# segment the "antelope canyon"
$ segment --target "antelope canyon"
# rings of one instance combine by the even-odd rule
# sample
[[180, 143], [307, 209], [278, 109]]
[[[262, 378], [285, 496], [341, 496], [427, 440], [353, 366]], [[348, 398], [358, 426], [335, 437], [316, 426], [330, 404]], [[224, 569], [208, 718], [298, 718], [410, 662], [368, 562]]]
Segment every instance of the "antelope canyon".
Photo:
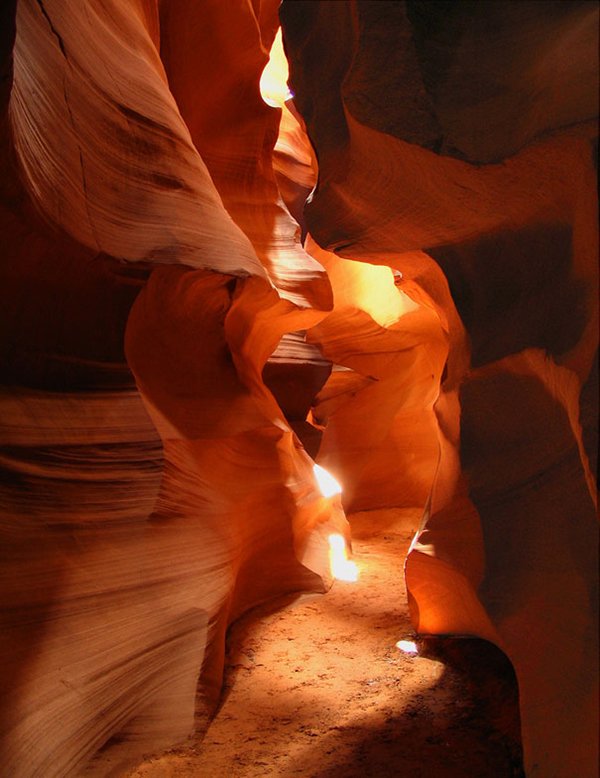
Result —
[[[598, 4], [591, 0], [8, 0], [0, 8], [1, 441], [0, 774], [9, 778], [123, 777], [150, 758], [210, 737], [229, 694], [227, 642], [231, 625], [243, 624], [246, 636], [261, 635], [265, 607], [274, 625], [291, 603], [311, 603], [301, 620], [280, 626], [284, 650], [270, 652], [255, 685], [264, 692], [299, 640], [318, 646], [298, 671], [325, 679], [325, 636], [345, 614], [349, 662], [368, 685], [374, 629], [395, 629], [407, 674], [413, 657], [476, 644], [489, 647], [471, 656], [470, 679], [489, 650], [513, 672], [520, 761], [515, 768], [432, 763], [424, 752], [380, 766], [326, 766], [326, 742], [314, 737], [311, 760], [298, 770], [258, 761], [252, 770], [219, 762], [219, 740], [184, 768], [164, 761], [152, 775], [457, 776], [591, 778], [598, 775], [598, 598], [597, 451], [598, 401]], [[257, 701], [240, 680], [241, 717], [231, 734]], [[272, 693], [271, 708], [287, 726], [285, 695]], [[344, 713], [343, 668], [333, 693]]]

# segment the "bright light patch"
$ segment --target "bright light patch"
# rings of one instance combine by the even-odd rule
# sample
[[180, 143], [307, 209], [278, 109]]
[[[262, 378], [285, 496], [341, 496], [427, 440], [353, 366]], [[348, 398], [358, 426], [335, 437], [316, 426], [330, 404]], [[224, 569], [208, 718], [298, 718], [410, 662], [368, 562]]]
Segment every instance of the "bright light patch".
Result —
[[313, 471], [322, 494], [326, 498], [333, 496], [342, 492], [342, 488], [338, 481], [326, 470], [318, 464], [313, 464]]
[[262, 74], [260, 81], [260, 90], [263, 101], [268, 105], [272, 107], [283, 107], [284, 103], [293, 97], [287, 83], [289, 75], [288, 63], [284, 52], [282, 40], [281, 27], [277, 33], [270, 52], [269, 60]]
[[396, 647], [405, 653], [413, 656], [418, 654], [418, 648], [415, 642], [406, 640], [401, 640], [396, 643]]
[[332, 552], [339, 554], [345, 554], [345, 541], [344, 537], [340, 534], [331, 534], [328, 539]]
[[356, 563], [347, 559], [347, 553], [345, 538], [339, 534], [331, 534], [328, 539], [330, 548], [329, 552], [330, 566], [332, 575], [335, 579], [344, 581], [353, 582], [358, 581], [358, 569]]

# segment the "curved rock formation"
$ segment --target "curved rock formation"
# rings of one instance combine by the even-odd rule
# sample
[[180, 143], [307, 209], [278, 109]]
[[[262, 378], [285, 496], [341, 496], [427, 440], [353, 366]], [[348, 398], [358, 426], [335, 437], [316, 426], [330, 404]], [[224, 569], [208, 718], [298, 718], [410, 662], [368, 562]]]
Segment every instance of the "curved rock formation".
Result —
[[[405, 568], [414, 623], [422, 634], [466, 634], [484, 637], [500, 646], [513, 661], [519, 682], [527, 775], [595, 775], [597, 760], [597, 536], [595, 483], [581, 435], [579, 398], [585, 383], [594, 384], [593, 361], [597, 346], [597, 206], [593, 160], [597, 110], [597, 7], [591, 3], [375, 3], [358, 1], [346, 3], [283, 3], [282, 20], [296, 107], [302, 113], [319, 161], [319, 180], [306, 211], [307, 227], [319, 245], [344, 257], [388, 265], [427, 292], [448, 328], [449, 351], [436, 408], [440, 455], [430, 500]], [[398, 479], [406, 468], [400, 456], [395, 462]], [[365, 402], [360, 411], [369, 416], [377, 412]]]
[[321, 250], [309, 242], [309, 249], [327, 269], [334, 292], [334, 311], [309, 331], [309, 337], [336, 366], [312, 410], [313, 419], [325, 428], [317, 459], [344, 484], [343, 498], [346, 509], [352, 511], [394, 506], [424, 506], [432, 486], [438, 455], [437, 426], [433, 410], [448, 349], [447, 336], [432, 303], [423, 292], [398, 279], [396, 287], [391, 269], [339, 258]]
[[[6, 84], [2, 130], [3, 325], [2, 534], [2, 770], [13, 776], [107, 774], [132, 760], [185, 739], [213, 710], [219, 695], [227, 623], [256, 603], [292, 590], [324, 590], [330, 581], [327, 535], [347, 530], [339, 502], [321, 497], [309, 459], [262, 380], [261, 371], [285, 333], [315, 324], [325, 314], [331, 295], [325, 272], [295, 243], [296, 228], [276, 202], [277, 187], [246, 186], [257, 171], [233, 172], [250, 134], [266, 147], [262, 167], [268, 168], [278, 114], [267, 108], [271, 129], [265, 132], [264, 114], [252, 115], [252, 96], [226, 95], [223, 103], [232, 107], [222, 126], [236, 133], [235, 121], [247, 127], [228, 147], [227, 176], [209, 172], [171, 91], [160, 56], [159, 9], [154, 3], [77, 3], [23, 1], [7, 17], [17, 38], [3, 41]], [[266, 57], [256, 33], [255, 90]], [[257, 25], [250, 5], [235, 20], [241, 29]], [[204, 81], [219, 83], [217, 63], [208, 61]], [[241, 215], [260, 229], [247, 235], [234, 223]], [[214, 4], [215, 21], [227, 18], [231, 35], [235, 28], [222, 5]], [[236, 192], [254, 215], [234, 208]], [[184, 30], [189, 12], [184, 7], [178, 30]]]
[[[419, 633], [484, 636], [506, 652], [518, 676], [527, 775], [588, 778], [596, 770], [597, 572], [594, 459], [597, 443], [597, 207], [594, 156], [597, 139], [597, 7], [593, 2], [372, 2], [368, 0], [255, 0], [234, 4], [213, 0], [14, 0], [0, 9], [1, 440], [0, 759], [3, 773], [18, 778], [117, 774], [131, 759], [172, 746], [206, 725], [220, 695], [225, 630], [232, 619], [259, 602], [290, 592], [325, 590], [330, 582], [327, 535], [349, 533], [340, 498], [321, 495], [307, 451], [342, 481], [346, 509], [422, 505], [424, 514], [405, 564], [411, 611]], [[295, 103], [262, 100], [259, 81], [278, 28], [279, 11]]]

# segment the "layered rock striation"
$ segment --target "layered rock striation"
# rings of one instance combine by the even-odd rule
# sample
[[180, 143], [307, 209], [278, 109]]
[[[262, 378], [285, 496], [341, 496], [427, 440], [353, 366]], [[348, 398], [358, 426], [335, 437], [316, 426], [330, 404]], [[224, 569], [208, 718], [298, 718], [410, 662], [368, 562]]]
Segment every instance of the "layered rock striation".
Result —
[[[14, 778], [115, 774], [144, 754], [165, 749], [206, 727], [219, 698], [226, 628], [252, 606], [285, 593], [328, 589], [328, 533], [349, 534], [340, 498], [323, 498], [313, 475], [314, 458], [341, 480], [346, 510], [418, 505], [424, 513], [405, 563], [413, 626], [423, 635], [475, 635], [496, 643], [514, 664], [519, 686], [526, 772], [532, 776], [592, 776], [596, 768], [597, 610], [596, 428], [597, 408], [597, 6], [589, 2], [408, 2], [261, 0], [235, 4], [193, 0], [16, 0], [0, 10], [1, 442], [0, 764]], [[281, 18], [293, 99], [264, 104], [259, 85]]]

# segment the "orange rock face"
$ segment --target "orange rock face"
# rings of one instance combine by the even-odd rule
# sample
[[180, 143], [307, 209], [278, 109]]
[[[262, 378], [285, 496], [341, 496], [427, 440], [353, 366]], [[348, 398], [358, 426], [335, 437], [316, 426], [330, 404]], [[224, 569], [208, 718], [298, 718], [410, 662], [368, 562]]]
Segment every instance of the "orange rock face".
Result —
[[[597, 382], [597, 231], [594, 148], [597, 131], [597, 9], [589, 4], [503, 3], [444, 6], [434, 3], [286, 3], [282, 18], [296, 108], [302, 112], [319, 161], [319, 182], [306, 211], [307, 228], [320, 245], [341, 257], [387, 265], [400, 271], [416, 302], [415, 285], [428, 295], [448, 352], [439, 351], [444, 374], [434, 407], [439, 456], [425, 515], [405, 566], [415, 629], [424, 634], [475, 634], [497, 643], [513, 662], [519, 683], [526, 770], [530, 775], [595, 775], [597, 760], [597, 537], [595, 480], [589, 465], [596, 447], [580, 425], [589, 426], [588, 398]], [[369, 394], [354, 387], [355, 417], [380, 418], [373, 404], [358, 405]], [[394, 458], [397, 479], [407, 471], [408, 448]], [[316, 54], [328, 51], [326, 65]]]
[[[17, 0], [0, 11], [1, 415], [0, 553], [1, 765], [14, 778], [111, 774], [145, 754], [170, 747], [207, 723], [220, 694], [225, 631], [232, 620], [256, 604], [288, 592], [325, 591], [330, 583], [328, 534], [349, 534], [344, 510], [420, 505], [424, 514], [405, 564], [412, 618], [420, 634], [477, 635], [498, 644], [514, 664], [519, 687], [527, 775], [592, 776], [596, 768], [597, 618], [596, 428], [597, 424], [597, 210], [594, 152], [597, 135], [597, 7], [589, 2], [481, 3], [277, 1], [158, 0]], [[265, 105], [259, 87], [280, 15], [294, 101]], [[323, 496], [312, 471], [316, 459], [345, 487], [341, 498]]]
[[[16, 37], [6, 42], [5, 63], [11, 89], [5, 94], [2, 130], [3, 323], [2, 456], [2, 604], [3, 708], [2, 771], [14, 776], [101, 774], [185, 739], [213, 710], [220, 693], [225, 631], [230, 621], [253, 605], [286, 592], [326, 589], [330, 582], [327, 535], [348, 532], [340, 502], [321, 496], [309, 458], [262, 379], [262, 370], [284, 335], [316, 324], [331, 306], [331, 289], [324, 270], [304, 252], [295, 237], [297, 227], [280, 204], [269, 160], [280, 114], [262, 103], [257, 85], [267, 57], [251, 6], [232, 18], [219, 3], [204, 4], [203, 14], [213, 13], [213, 33], [194, 27], [193, 4], [169, 4], [161, 21], [155, 3], [20, 3], [16, 9]], [[182, 72], [168, 40], [215, 40], [218, 24], [231, 36], [251, 34], [252, 70], [220, 46], [223, 69], [209, 56], [202, 80], [222, 95], [219, 141], [209, 142], [187, 109], [184, 91], [197, 87], [197, 72]], [[226, 72], [231, 65], [234, 85], [242, 71], [252, 89], [228, 92]], [[219, 116], [208, 87], [200, 114]], [[265, 147], [262, 161], [256, 166], [255, 147]]]

